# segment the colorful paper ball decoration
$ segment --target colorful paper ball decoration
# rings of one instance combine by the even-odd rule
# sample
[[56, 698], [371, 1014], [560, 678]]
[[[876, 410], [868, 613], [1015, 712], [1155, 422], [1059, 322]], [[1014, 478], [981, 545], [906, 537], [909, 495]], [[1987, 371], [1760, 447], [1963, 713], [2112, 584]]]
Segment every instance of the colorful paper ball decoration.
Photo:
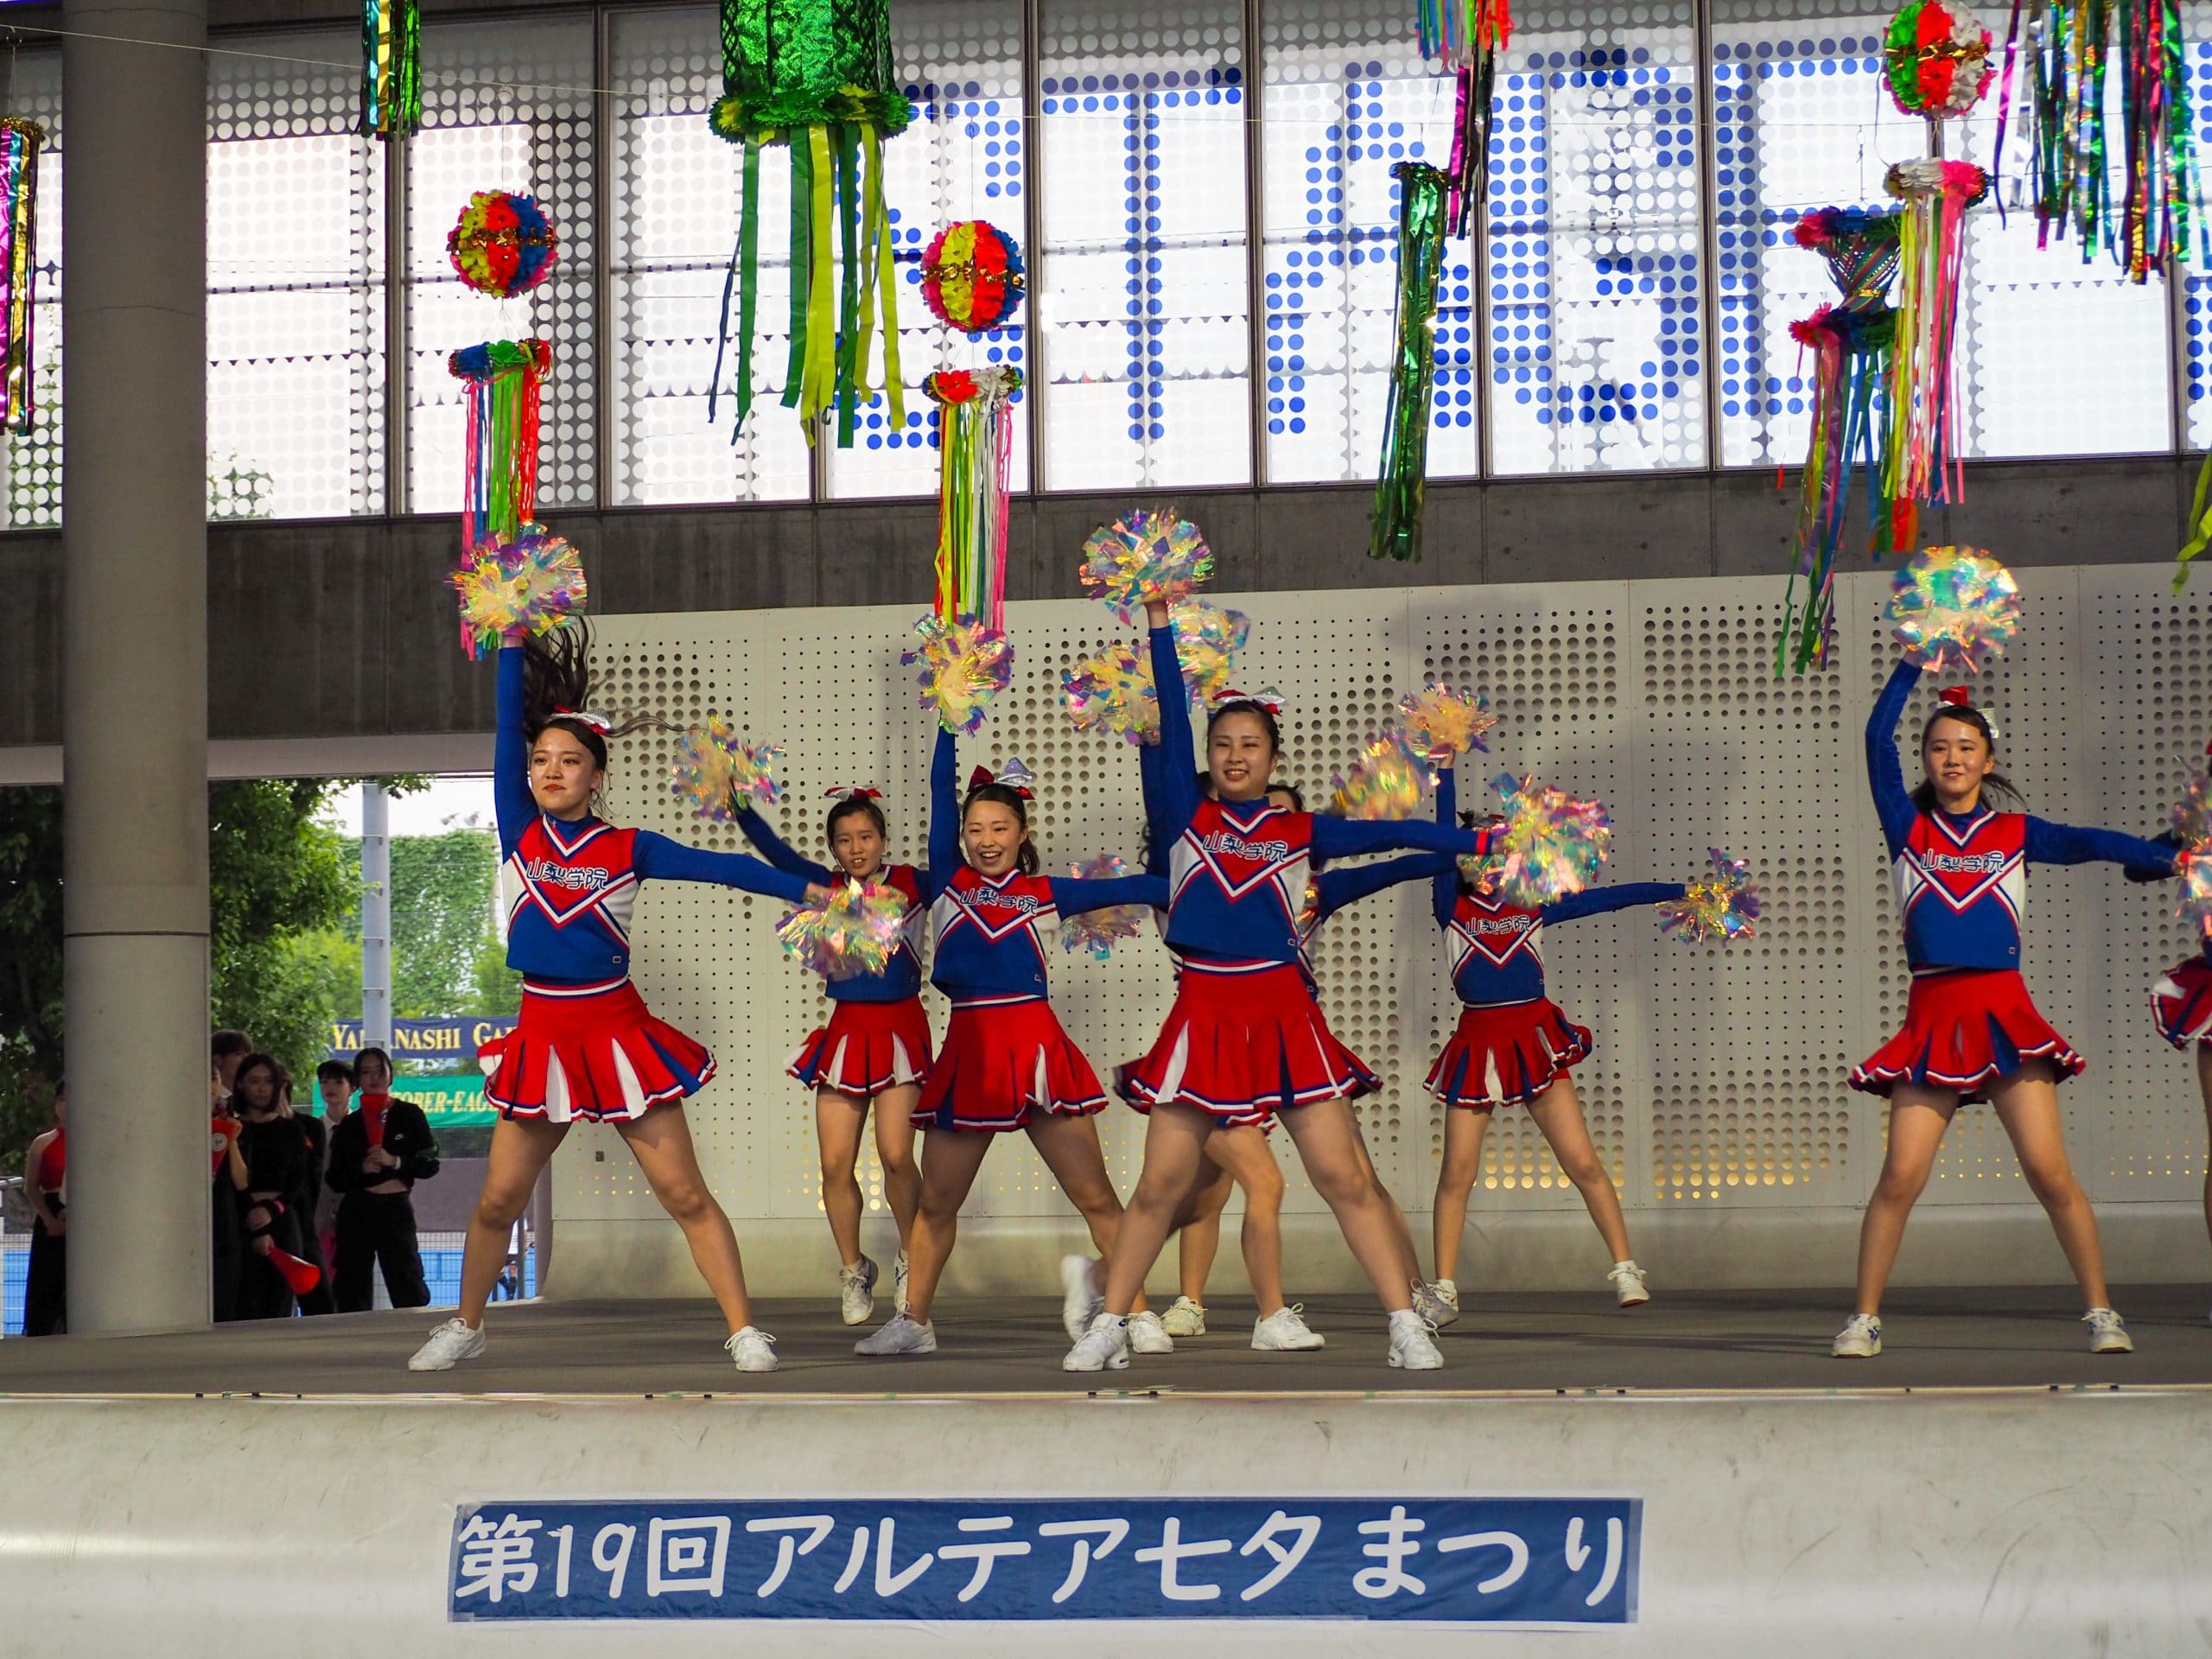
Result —
[[930, 309], [943, 323], [968, 334], [977, 334], [1000, 326], [1019, 303], [1027, 283], [1019, 246], [1014, 238], [982, 219], [957, 222], [940, 232], [924, 253], [920, 269], [923, 296]]
[[541, 206], [531, 196], [509, 192], [479, 192], [473, 194], [447, 240], [450, 261], [466, 284], [477, 291], [499, 298], [512, 298], [545, 280], [558, 260], [557, 235]]

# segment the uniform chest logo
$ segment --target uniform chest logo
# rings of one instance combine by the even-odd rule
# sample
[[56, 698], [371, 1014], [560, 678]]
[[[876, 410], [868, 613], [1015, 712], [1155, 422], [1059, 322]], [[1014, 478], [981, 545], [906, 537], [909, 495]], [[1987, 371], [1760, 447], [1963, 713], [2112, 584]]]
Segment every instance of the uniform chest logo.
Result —
[[1471, 902], [1464, 905], [1457, 919], [1457, 931], [1471, 952], [1481, 957], [1495, 967], [1503, 968], [1518, 953], [1534, 953], [1534, 944], [1541, 919], [1529, 912], [1485, 909]]
[[1249, 825], [1242, 826], [1216, 812], [1190, 836], [1200, 861], [1232, 899], [1239, 899], [1279, 876], [1286, 866], [1306, 855], [1303, 845], [1294, 846], [1287, 833], [1288, 815], [1277, 808], [1262, 813]]
[[1937, 815], [1923, 815], [1908, 854], [1924, 882], [1920, 893], [1932, 893], [1954, 912], [1965, 912], [1995, 890], [2023, 863], [2024, 848], [2005, 844], [2018, 837], [2006, 835], [1993, 812], [1985, 811], [1959, 828]]
[[524, 899], [540, 910], [555, 926], [561, 927], [603, 906], [609, 898], [631, 891], [636, 880], [632, 870], [613, 868], [602, 855], [600, 862], [578, 862], [594, 843], [614, 835], [610, 826], [595, 823], [568, 844], [541, 820], [537, 836], [527, 834], [510, 864], [519, 881]]
[[980, 880], [976, 885], [957, 887], [952, 891], [959, 904], [960, 914], [995, 944], [1033, 925], [1048, 905], [1038, 893], [1013, 886], [995, 887]]

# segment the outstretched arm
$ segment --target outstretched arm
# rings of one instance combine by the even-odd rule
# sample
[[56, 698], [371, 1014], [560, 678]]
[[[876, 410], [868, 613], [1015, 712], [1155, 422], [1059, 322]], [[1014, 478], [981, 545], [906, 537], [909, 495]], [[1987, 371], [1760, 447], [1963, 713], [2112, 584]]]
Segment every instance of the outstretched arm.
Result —
[[2056, 824], [2031, 816], [2027, 818], [2026, 856], [2031, 862], [2069, 865], [2100, 861], [2119, 863], [2137, 870], [2154, 870], [2171, 875], [2179, 863], [2177, 850], [2172, 846], [2106, 830]]
[[930, 774], [930, 817], [927, 839], [929, 868], [919, 873], [924, 906], [931, 903], [961, 867], [961, 816], [957, 789], [957, 742], [953, 733], [938, 726]]
[[651, 831], [638, 831], [633, 846], [636, 873], [644, 879], [706, 882], [785, 899], [795, 905], [805, 901], [814, 884], [746, 855], [717, 853], [687, 846]]
[[1868, 779], [1891, 858], [1900, 855], [1917, 811], [1908, 792], [1896, 745], [1897, 728], [1908, 700], [1923, 671], [1910, 661], [1900, 659], [1877, 701], [1865, 732]]
[[1145, 802], [1154, 849], [1160, 860], [1189, 827], [1200, 799], [1188, 758], [1194, 751], [1188, 698], [1185, 690], [1172, 622], [1166, 606], [1156, 603], [1147, 607], [1150, 623], [1148, 645], [1160, 721], [1160, 761]]
[[1104, 878], [1048, 877], [1056, 908], [1064, 916], [1121, 905], [1133, 905], [1158, 909], [1167, 906], [1167, 883], [1164, 878], [1147, 874]]
[[502, 645], [497, 656], [496, 722], [493, 773], [495, 817], [503, 859], [512, 855], [520, 835], [537, 812], [529, 784], [529, 749], [524, 712], [524, 651], [518, 643]]
[[1312, 850], [1325, 860], [1381, 852], [1410, 850], [1459, 855], [1485, 853], [1500, 832], [1497, 825], [1471, 830], [1447, 824], [1412, 820], [1383, 821], [1351, 820], [1323, 815], [1312, 815]]
[[1456, 857], [1446, 853], [1411, 854], [1378, 863], [1329, 869], [1314, 875], [1315, 921], [1324, 919], [1349, 905], [1395, 885], [1433, 878], [1448, 884], [1456, 870]]
[[798, 855], [751, 806], [740, 807], [736, 821], [742, 834], [775, 868], [818, 884], [828, 884], [836, 878], [829, 868], [811, 861]]
[[[1432, 887], [1432, 907], [1434, 918], [1440, 927], [1448, 927], [1455, 911], [1459, 890], [1455, 858], [1452, 865], [1438, 872]], [[1447, 766], [1440, 770], [1435, 794], [1435, 822], [1442, 827], [1457, 823], [1456, 790], [1456, 766]]]
[[1548, 925], [1611, 912], [1676, 900], [1685, 896], [1685, 883], [1645, 882], [1588, 888], [1541, 907], [1541, 921]]

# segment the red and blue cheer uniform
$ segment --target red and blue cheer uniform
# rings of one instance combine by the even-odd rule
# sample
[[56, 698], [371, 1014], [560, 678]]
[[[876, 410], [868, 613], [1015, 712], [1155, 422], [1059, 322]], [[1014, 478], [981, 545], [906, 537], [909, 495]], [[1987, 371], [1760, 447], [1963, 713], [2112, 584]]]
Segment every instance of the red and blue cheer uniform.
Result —
[[2177, 1049], [2186, 1050], [2194, 1045], [2212, 1043], [2212, 947], [2204, 952], [2178, 963], [2166, 971], [2152, 988], [2151, 999], [2155, 1021], [2161, 1036]]

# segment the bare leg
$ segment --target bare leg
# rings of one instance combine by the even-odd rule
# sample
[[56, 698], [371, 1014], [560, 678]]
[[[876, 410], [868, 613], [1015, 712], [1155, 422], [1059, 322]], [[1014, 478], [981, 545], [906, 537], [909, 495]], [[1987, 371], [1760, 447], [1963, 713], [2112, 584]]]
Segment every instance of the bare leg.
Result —
[[1187, 1205], [1178, 1233], [1179, 1293], [1186, 1300], [1203, 1305], [1210, 1271], [1218, 1252], [1223, 1213], [1236, 1185], [1230, 1170], [1219, 1163], [1219, 1143], [1230, 1131], [1217, 1130], [1207, 1145], [1211, 1171], [1201, 1171], [1201, 1183]]
[[1224, 1166], [1244, 1192], [1246, 1206], [1241, 1237], [1242, 1249], [1260, 1319], [1268, 1318], [1286, 1306], [1282, 1281], [1282, 1243], [1280, 1215], [1286, 1184], [1262, 1130], [1255, 1126], [1217, 1128], [1205, 1147], [1208, 1158]]
[[1407, 1220], [1401, 1207], [1379, 1175], [1366, 1148], [1356, 1112], [1351, 1112], [1347, 1103], [1347, 1111], [1351, 1117], [1357, 1160], [1364, 1174], [1385, 1208], [1408, 1287], [1424, 1282], [1414, 1243]]
[[1154, 1106], [1148, 1115], [1143, 1164], [1138, 1185], [1122, 1216], [1114, 1248], [1107, 1258], [1103, 1303], [1107, 1311], [1124, 1317], [1135, 1310], [1145, 1280], [1203, 1166], [1206, 1141], [1216, 1131], [1215, 1119], [1198, 1109], [1178, 1103]]
[[1992, 1087], [1992, 1103], [2013, 1144], [2029, 1186], [2046, 1211], [2082, 1291], [2085, 1307], [2110, 1306], [2100, 1238], [2094, 1211], [2070, 1166], [2064, 1145], [2055, 1080], [2045, 1063], [2035, 1061]]
[[1864, 1216], [1859, 1248], [1856, 1312], [1875, 1316], [1897, 1253], [1907, 1217], [1927, 1182], [1937, 1149], [1959, 1103], [1954, 1092], [1898, 1084], [1890, 1096], [1889, 1138], [1885, 1164]]
[[493, 1128], [484, 1184], [466, 1233], [459, 1316], [470, 1328], [480, 1327], [486, 1306], [505, 1266], [512, 1226], [524, 1211], [543, 1171], [569, 1127], [533, 1120], [501, 1118]]
[[824, 1089], [817, 1092], [817, 1122], [823, 1206], [842, 1267], [857, 1268], [861, 1256], [860, 1226], [863, 1200], [855, 1173], [860, 1138], [868, 1111], [868, 1101]]
[[[1094, 1117], [1035, 1115], [1027, 1125], [1029, 1138], [1066, 1196], [1083, 1216], [1101, 1259], [1110, 1259], [1123, 1218], [1123, 1207], [1107, 1173]], [[1133, 1300], [1130, 1311], [1142, 1311], [1146, 1305], [1141, 1290]]]
[[917, 1323], [927, 1325], [936, 1288], [957, 1238], [958, 1215], [996, 1135], [989, 1132], [939, 1128], [925, 1136], [921, 1164], [921, 1192], [909, 1254], [908, 1316]]
[[1561, 1170], [1576, 1186], [1610, 1253], [1609, 1263], [1631, 1260], [1631, 1253], [1618, 1194], [1592, 1143], [1572, 1078], [1564, 1074], [1529, 1106], [1530, 1115], [1547, 1140]]
[[883, 1179], [885, 1199], [894, 1217], [901, 1248], [909, 1251], [919, 1200], [921, 1179], [914, 1148], [916, 1133], [911, 1116], [921, 1096], [918, 1085], [895, 1086], [879, 1094], [874, 1102], [875, 1144]]
[[1456, 1282], [1456, 1263], [1462, 1240], [1472, 1185], [1479, 1174], [1481, 1147], [1492, 1116], [1491, 1109], [1446, 1108], [1443, 1156], [1433, 1205], [1433, 1230], [1435, 1269], [1439, 1280]]
[[728, 1218], [703, 1179], [683, 1109], [671, 1104], [617, 1125], [658, 1201], [683, 1231], [697, 1268], [711, 1291], [733, 1335], [752, 1323], [738, 1245]]
[[1385, 1309], [1394, 1313], [1411, 1308], [1411, 1279], [1405, 1262], [1406, 1249], [1393, 1224], [1388, 1203], [1364, 1166], [1351, 1109], [1341, 1097], [1302, 1105], [1281, 1118], [1297, 1146], [1312, 1184], [1330, 1206], [1350, 1247], [1371, 1281]]

